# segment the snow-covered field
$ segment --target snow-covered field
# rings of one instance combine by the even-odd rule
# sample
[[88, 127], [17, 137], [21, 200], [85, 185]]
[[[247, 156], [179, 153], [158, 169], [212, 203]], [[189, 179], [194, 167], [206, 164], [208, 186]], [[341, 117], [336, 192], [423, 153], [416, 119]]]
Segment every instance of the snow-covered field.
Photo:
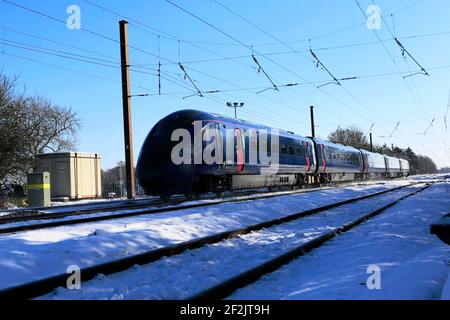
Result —
[[[429, 226], [432, 221], [450, 212], [450, 183], [433, 186], [422, 193], [407, 199], [361, 226], [333, 240], [327, 245], [320, 248], [265, 277], [253, 285], [237, 291], [230, 299], [379, 299], [450, 299], [450, 248], [429, 233]], [[380, 266], [380, 279], [381, 289], [368, 290], [366, 283], [369, 276], [366, 269], [370, 265]]]
[[[392, 181], [384, 185], [350, 187], [0, 236], [0, 289], [65, 272], [68, 266], [77, 265], [81, 268], [136, 254], [171, 244], [234, 229], [407, 183], [407, 180]], [[352, 205], [352, 210], [344, 210], [344, 207], [331, 210], [329, 212], [295, 221], [161, 260], [145, 266], [136, 266], [127, 271], [106, 277], [101, 275], [91, 281], [82, 284], [82, 291], [69, 291], [61, 288], [55, 292], [42, 298], [83, 299], [184, 298], [225, 278], [261, 262], [312, 237], [411, 191], [407, 189]], [[447, 248], [428, 232], [429, 221], [449, 211], [450, 184], [441, 184], [407, 200], [382, 215], [405, 219], [410, 210], [416, 212], [416, 220], [402, 222], [411, 227], [411, 234], [420, 238], [390, 247], [390, 242], [378, 244], [378, 252], [386, 252], [385, 258], [399, 256], [396, 251], [418, 253], [422, 247], [438, 250], [434, 252], [435, 262], [437, 266], [422, 277], [438, 285], [440, 294], [447, 278], [448, 266], [443, 267], [435, 261], [438, 256], [449, 257]], [[311, 275], [303, 272], [298, 283], [292, 275], [288, 280], [281, 276], [279, 287], [257, 287], [264, 284], [270, 285], [265, 279], [236, 293], [236, 298], [270, 298], [270, 299], [292, 298], [292, 299], [315, 298], [314, 296], [297, 296], [282, 292], [283, 289], [295, 287], [301, 291], [308, 280], [324, 276], [323, 281], [331, 279], [332, 274], [317, 272]], [[345, 241], [341, 250], [348, 255], [354, 248], [360, 248], [363, 243], [370, 243], [369, 238], [363, 237], [364, 242], [359, 239], [355, 244], [352, 237], [345, 243], [346, 234], [333, 240], [330, 244], [298, 260], [315, 258], [319, 250], [324, 250], [336, 242]], [[408, 229], [402, 223], [392, 224], [400, 229], [389, 230], [386, 239], [408, 237], [402, 234]], [[337, 270], [343, 272], [352, 263], [342, 259], [338, 253], [329, 259], [335, 258], [332, 265], [342, 264]], [[349, 270], [354, 273], [343, 278], [357, 278], [359, 288], [366, 277], [365, 268], [362, 273], [365, 278], [362, 280], [359, 270]], [[324, 290], [305, 290], [315, 292], [318, 298], [341, 298]], [[389, 281], [385, 265], [390, 266], [390, 262], [381, 263], [383, 281]], [[417, 202], [397, 214], [397, 208], [413, 200]], [[420, 265], [419, 261], [409, 267], [398, 262], [399, 265], [409, 270]], [[364, 258], [364, 253], [355, 249], [355, 259]], [[312, 261], [311, 270], [318, 270], [321, 267]], [[375, 232], [379, 227], [370, 229], [382, 239], [384, 234]], [[373, 222], [369, 222], [348, 234], [351, 234]], [[355, 294], [349, 298], [366, 298]], [[374, 250], [368, 250], [368, 261]], [[317, 288], [327, 288], [322, 282]], [[344, 288], [338, 280], [332, 280]], [[428, 199], [433, 199], [432, 204], [428, 204]], [[399, 274], [405, 276], [399, 268]]]

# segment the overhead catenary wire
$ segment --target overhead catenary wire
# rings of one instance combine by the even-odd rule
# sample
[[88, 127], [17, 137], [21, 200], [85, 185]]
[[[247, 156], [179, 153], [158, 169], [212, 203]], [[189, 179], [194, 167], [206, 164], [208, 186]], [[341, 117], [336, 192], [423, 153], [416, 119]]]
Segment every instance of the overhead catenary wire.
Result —
[[404, 78], [410, 77], [419, 74], [423, 74], [427, 76], [429, 76], [429, 74], [425, 68], [417, 61], [403, 45], [397, 38], [394, 38], [394, 39], [402, 51], [402, 55], [404, 56], [405, 54], [409, 56], [416, 64], [421, 70], [421, 72], [418, 72], [404, 76]]
[[[406, 73], [402, 71], [392, 55], [391, 54], [385, 45], [382, 41], [378, 33], [375, 29], [372, 29], [373, 32], [388, 56], [392, 62], [399, 73], [402, 74], [402, 78], [415, 103], [417, 103], [414, 97], [412, 90], [409, 85], [403, 77], [403, 75]], [[365, 12], [362, 8], [360, 4], [359, 0], [354, 0], [357, 6], [366, 20], [366, 22], [368, 18]], [[384, 19], [383, 20], [388, 30], [392, 33], [389, 29], [389, 27]], [[419, 110], [420, 110], [420, 106], [418, 105]]]
[[423, 135], [425, 135], [423, 136], [427, 135], [430, 130], [433, 126], [435, 121], [435, 118], [433, 118], [431, 122], [423, 133], [417, 133]]
[[[172, 40], [179, 41], [183, 41], [192, 44], [190, 41], [181, 40], [177, 37], [168, 33], [158, 29], [150, 26], [135, 19], [130, 18], [115, 11], [104, 7], [87, 0], [83, 0], [83, 1], [91, 4], [101, 9], [111, 13], [117, 16], [119, 16], [135, 23], [142, 27], [149, 28], [155, 31], [160, 32], [172, 38]], [[242, 64], [242, 63], [233, 59], [229, 59], [226, 57], [216, 52], [206, 49], [206, 51], [214, 54], [219, 56], [223, 58], [237, 63]], [[217, 80], [217, 77], [212, 76], [191, 68], [190, 67], [191, 71], [198, 72], [204, 75], [212, 78]], [[287, 104], [274, 99], [270, 97], [270, 100], [284, 106], [288, 106]], [[298, 96], [308, 101], [308, 99], [299, 94], [295, 92], [294, 93]], [[238, 88], [244, 88], [229, 82], [228, 83]], [[332, 112], [322, 107], [327, 113], [333, 114]], [[289, 108], [293, 109], [296, 111], [301, 112], [297, 108], [293, 108], [289, 106]], [[265, 99], [269, 100], [267, 96], [259, 95]], [[195, 44], [194, 46], [199, 48], [204, 49]], [[216, 90], [214, 92], [216, 93], [220, 90]], [[251, 65], [250, 68], [254, 68]], [[187, 66], [186, 69], [190, 69]], [[290, 86], [285, 86], [288, 87]]]
[[[346, 88], [342, 87], [340, 81], [351, 80], [357, 79], [354, 77], [346, 77], [341, 79], [337, 79], [329, 70], [328, 68], [324, 66], [310, 47], [309, 51], [315, 59], [311, 61], [321, 65], [324, 70], [333, 78], [333, 82], [329, 82], [316, 86], [319, 90], [330, 98], [349, 109], [357, 113], [357, 111], [345, 103], [321, 89], [324, 86], [333, 83], [340, 85], [346, 93], [360, 105], [370, 112], [374, 114], [365, 104]], [[298, 51], [277, 38], [270, 33], [265, 30], [228, 7], [216, 0], [213, 1], [218, 4], [239, 18], [275, 40], [289, 49], [294, 53], [298, 54], [303, 57], [309, 60], [311, 60], [305, 56]], [[312, 86], [314, 84], [302, 78], [305, 81]], [[301, 78], [299, 75], [291, 71], [292, 74], [296, 75], [296, 76]], [[309, 39], [309, 43], [311, 44], [311, 39]], [[252, 48], [252, 54], [253, 52], [253, 46]], [[275, 63], [274, 61], [269, 59], [271, 61]], [[287, 71], [291, 70], [289, 70], [283, 69]]]
[[[122, 84], [122, 82], [120, 81], [93, 74], [82, 71], [72, 69], [48, 63], [48, 62], [41, 61], [27, 57], [11, 53], [6, 52], [2, 52], [3, 55], [12, 57], [18, 59], [23, 60], [34, 63], [43, 65], [61, 70], [79, 74], [85, 76], [110, 82]], [[131, 87], [142, 89], [147, 91], [151, 93], [155, 93], [150, 90], [150, 89], [140, 86], [132, 85]]]
[[322, 87], [332, 83], [342, 86], [340, 82], [331, 72], [322, 62], [317, 56], [311, 48], [310, 51], [310, 52], [316, 61], [316, 67], [317, 67], [321, 66], [323, 70], [325, 70], [330, 76], [333, 80], [334, 81], [330, 82], [324, 84], [318, 87]]
[[[394, 75], [399, 74], [394, 72], [392, 73], [380, 74], [361, 76], [355, 77], [357, 78], [372, 77], [383, 76]], [[252, 90], [253, 89], [255, 90], [262, 89], [261, 87], [256, 87], [254, 88], [235, 89], [224, 90], [226, 89], [223, 89], [218, 91], [227, 92], [236, 91], [248, 89]], [[284, 86], [293, 86], [307, 84], [305, 83], [296, 83], [294, 84], [288, 84]], [[95, 58], [84, 56], [81, 57], [85, 57], [89, 59], [95, 59]], [[324, 81], [319, 81], [316, 83], [325, 83], [325, 79]], [[50, 49], [45, 48], [41, 47], [37, 47], [40, 48], [44, 48], [42, 49], [48, 50], [52, 50]], [[67, 53], [68, 52], [56, 51], [57, 52]], [[450, 66], [444, 66], [441, 68], [445, 68]], [[90, 63], [92, 63], [89, 61], [84, 61]], [[71, 60], [71, 56], [66, 58], [70, 58]], [[17, 43], [19, 42], [14, 42]], [[28, 49], [30, 48], [25, 48]], [[82, 61], [84, 60], [79, 60]], [[100, 60], [103, 61], [105, 60]]]
[[[254, 50], [258, 54], [282, 69], [306, 82], [316, 88], [331, 99], [340, 104], [353, 111], [354, 113], [363, 118], [368, 119], [367, 117], [363, 115], [358, 111], [339, 99], [325, 91], [320, 88], [318, 88], [313, 84], [292, 70], [284, 66], [270, 58], [259, 52]], [[212, 24], [180, 6], [173, 2], [169, 0], [164, 0], [168, 3], [196, 19], [212, 28], [218, 32], [226, 36], [245, 47], [251, 51], [253, 49], [247, 44], [246, 44], [235, 37], [224, 31]]]
[[[298, 40], [285, 41], [283, 42], [287, 44], [298, 43], [305, 43], [309, 41], [326, 37], [333, 35], [362, 26], [366, 24], [366, 22], [360, 22], [362, 23], [357, 23], [331, 31], [320, 34], [306, 38]], [[398, 14], [411, 8], [426, 0], [416, 0], [414, 2], [394, 11], [387, 14], [383, 15], [385, 17], [394, 14]], [[256, 44], [253, 46], [258, 47], [267, 46], [271, 46], [279, 44], [279, 42], [274, 43], [266, 43]]]
[[264, 89], [256, 93], [258, 93], [258, 94], [269, 89], [273, 89], [274, 90], [279, 91], [278, 87], [267, 73], [261, 65], [255, 56], [252, 54], [253, 61], [255, 62], [258, 67], [257, 72], [262, 72], [272, 85], [272, 87]]
[[[214, 0], [215, 4], [216, 3], [244, 21], [270, 37], [286, 47], [295, 53], [298, 54], [306, 59], [312, 61], [310, 59], [281, 40], [249, 20], [233, 10], [219, 2], [218, 0]], [[321, 87], [331, 83], [335, 83], [341, 86], [340, 82], [318, 58], [310, 47], [310, 52], [314, 58], [313, 62], [320, 64], [325, 71], [333, 78], [333, 82], [326, 83], [317, 87], [320, 91], [339, 103], [350, 109], [354, 109], [349, 106], [338, 99], [337, 99], [321, 89]], [[348, 89], [344, 88], [344, 91], [351, 97], [361, 105], [368, 110], [367, 106], [360, 101], [355, 95], [351, 93]], [[346, 77], [341, 80], [350, 80], [355, 79], [354, 77]], [[298, 74], [294, 73], [296, 76], [301, 78]], [[302, 80], [307, 81], [303, 77]], [[312, 39], [309, 39], [310, 44]], [[253, 52], [253, 46], [252, 48], [252, 54]], [[308, 83], [312, 85], [312, 83]]]
[[[59, 22], [61, 23], [65, 23], [64, 21], [57, 19], [46, 14], [43, 14], [35, 10], [27, 8], [21, 5], [16, 4], [11, 1], [3, 0], [4, 1], [11, 4], [11, 3], [23, 9], [43, 16]], [[324, 94], [325, 94], [337, 102], [345, 106], [350, 109], [352, 108], [335, 97], [333, 97], [327, 93], [325, 91]], [[156, 56], [155, 55], [149, 52], [136, 47], [130, 45], [130, 48], [139, 51], [143, 53], [146, 53], [152, 56]], [[101, 36], [106, 39], [111, 40], [116, 42], [118, 41], [109, 37], [100, 35]], [[95, 35], [99, 35], [97, 32], [93, 32], [90, 30], [86, 31]], [[88, 29], [84, 28], [83, 31], [87, 30]], [[172, 63], [174, 62], [172, 61], [168, 61]], [[286, 67], [285, 70], [287, 70]], [[166, 61], [168, 60], [167, 58]]]
[[[323, 47], [311, 47], [315, 51], [313, 52], [324, 51], [342, 49], [367, 46], [379, 44], [378, 39], [373, 41], [369, 41], [357, 42], [345, 44]], [[251, 55], [240, 55], [236, 56], [230, 56], [222, 58], [214, 58], [184, 61], [184, 65], [191, 64], [197, 64], [204, 63], [219, 62], [229, 60], [246, 59], [251, 58]], [[424, 34], [404, 36], [402, 37], [397, 37], [397, 39], [412, 39], [425, 38], [439, 36], [446, 36], [450, 35], [450, 31], [446, 31], [444, 32], [437, 32]], [[265, 52], [264, 55], [266, 56], [289, 55], [296, 54], [296, 52], [290, 51], [273, 51], [269, 52]], [[395, 45], [395, 40], [391, 38], [381, 39], [382, 42], [393, 42]], [[297, 51], [305, 53], [309, 53], [309, 48], [305, 48], [297, 50]], [[163, 65], [170, 65], [170, 63], [163, 63]], [[254, 53], [257, 58], [258, 54]]]
[[[289, 86], [293, 86], [293, 84], [286, 84], [287, 88]], [[183, 64], [184, 64], [184, 63], [183, 62]], [[297, 84], [296, 83], [296, 85], [297, 85]]]
[[[414, 75], [419, 74], [423, 74], [429, 76], [428, 72], [421, 66], [418, 62], [404, 47], [395, 37], [394, 33], [390, 30], [389, 26], [382, 15], [382, 20], [386, 28], [402, 50], [402, 56], [408, 55], [416, 64], [421, 70], [421, 72], [411, 73], [409, 65], [406, 59], [404, 60], [410, 73], [406, 76], [403, 76], [403, 79], [413, 99], [417, 105], [419, 109], [422, 109], [426, 116], [428, 110], [424, 106], [419, 92], [415, 83], [414, 79], [412, 79], [414, 88], [415, 88], [417, 96], [417, 100], [408, 83], [405, 79]], [[443, 146], [445, 147], [445, 151], [450, 155], [450, 149], [446, 143], [440, 135], [436, 138], [441, 141]], [[398, 66], [396, 63], [394, 58], [390, 55], [387, 49], [385, 50], [389, 55], [397, 68]], [[378, 38], [379, 38], [378, 34], [374, 28], [373, 32], [374, 31]], [[360, 4], [359, 6], [358, 0], [355, 0], [360, 8], [361, 9]], [[432, 120], [431, 126], [433, 125], [434, 119]], [[375, 5], [374, 0], [371, 0], [374, 5]], [[385, 47], [382, 42], [383, 47]]]

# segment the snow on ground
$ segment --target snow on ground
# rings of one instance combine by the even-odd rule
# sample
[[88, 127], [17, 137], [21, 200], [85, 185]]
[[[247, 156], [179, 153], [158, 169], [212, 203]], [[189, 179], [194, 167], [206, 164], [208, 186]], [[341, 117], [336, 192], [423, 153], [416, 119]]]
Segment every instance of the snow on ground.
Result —
[[69, 265], [77, 265], [81, 268], [144, 252], [164, 246], [250, 225], [278, 217], [370, 193], [407, 183], [403, 180], [389, 183], [385, 185], [376, 185], [335, 189], [236, 203], [227, 203], [215, 206], [149, 215], [84, 224], [24, 232], [0, 236], [0, 289], [42, 278], [64, 273]]
[[[313, 251], [308, 255], [299, 258], [275, 272], [262, 278], [255, 284], [239, 290], [229, 298], [234, 299], [441, 299], [450, 299], [450, 266], [446, 263], [450, 258], [450, 248], [429, 233], [430, 222], [450, 211], [450, 183], [433, 186], [424, 192], [403, 201], [389, 210], [345, 234], [334, 239], [324, 246]], [[381, 290], [369, 290], [365, 284], [369, 276], [366, 269], [370, 265], [378, 265], [381, 269]]]
[[284, 224], [190, 251], [143, 266], [136, 266], [126, 271], [106, 277], [100, 276], [93, 280], [83, 284], [81, 290], [72, 291], [62, 288], [42, 298], [47, 299], [180, 299], [187, 298], [197, 293], [254, 267], [320, 235], [366, 214], [407, 194], [421, 186], [407, 188], [374, 198], [347, 205], [315, 215], [303, 218]]

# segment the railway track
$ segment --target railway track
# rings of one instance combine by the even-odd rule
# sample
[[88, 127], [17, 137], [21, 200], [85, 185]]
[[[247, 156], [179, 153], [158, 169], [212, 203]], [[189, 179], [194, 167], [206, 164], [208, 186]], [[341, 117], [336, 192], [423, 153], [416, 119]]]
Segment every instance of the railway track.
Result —
[[194, 300], [223, 299], [229, 296], [237, 290], [247, 286], [257, 281], [263, 276], [273, 272], [297, 258], [306, 254], [312, 250], [318, 248], [337, 236], [345, 233], [372, 218], [378, 215], [402, 201], [427, 189], [431, 183], [394, 201], [373, 210], [364, 215], [320, 235], [264, 263], [252, 268], [216, 285], [187, 298], [186, 300]]
[[[295, 213], [282, 217], [249, 226], [212, 235], [153, 250], [121, 259], [81, 269], [81, 278], [83, 282], [90, 280], [99, 274], [107, 275], [117, 273], [128, 269], [134, 265], [142, 265], [157, 261], [162, 257], [177, 255], [187, 250], [197, 249], [209, 244], [217, 243], [227, 239], [231, 239], [252, 232], [267, 228], [349, 204], [368, 199], [419, 184], [414, 183], [385, 190], [341, 201], [316, 208]], [[197, 295], [191, 298], [199, 299], [208, 298], [222, 298], [228, 293], [243, 285], [250, 283], [271, 270], [316, 247], [340, 233], [344, 232], [392, 206], [402, 200], [427, 188], [430, 184], [423, 187], [410, 193], [391, 203], [373, 211], [361, 218], [329, 232], [288, 253], [276, 258], [265, 264], [249, 271]], [[5, 289], [0, 291], [0, 298], [28, 299], [44, 295], [58, 287], [65, 286], [68, 276], [66, 273]]]
[[[42, 229], [54, 227], [74, 225], [78, 224], [103, 221], [144, 215], [153, 214], [205, 207], [215, 205], [233, 202], [240, 202], [252, 200], [258, 200], [287, 195], [299, 194], [332, 189], [343, 187], [342, 185], [339, 186], [305, 189], [288, 191], [257, 193], [253, 191], [230, 194], [222, 198], [205, 198], [199, 202], [183, 204], [191, 200], [175, 199], [169, 203], [158, 200], [151, 204], [148, 199], [145, 203], [137, 205], [133, 203], [112, 208], [87, 208], [82, 210], [54, 213], [45, 213], [37, 215], [27, 216], [19, 216], [0, 218], [0, 234], [4, 234]], [[23, 222], [38, 222], [28, 224], [7, 226], [9, 224], [21, 223]], [[57, 220], [72, 217], [81, 217], [77, 218], [64, 220]], [[105, 212], [105, 215], [93, 215]], [[55, 220], [57, 221], [39, 222], [37, 221], [47, 221], [49, 220]], [[110, 213], [120, 211], [117, 213]]]

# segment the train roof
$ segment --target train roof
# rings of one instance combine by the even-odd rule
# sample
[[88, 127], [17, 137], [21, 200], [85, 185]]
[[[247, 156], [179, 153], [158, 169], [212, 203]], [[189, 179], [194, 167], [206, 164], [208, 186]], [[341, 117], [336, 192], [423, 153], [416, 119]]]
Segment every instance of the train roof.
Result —
[[326, 140], [315, 138], [313, 139], [318, 143], [328, 146], [339, 147], [339, 148], [347, 151], [358, 152], [359, 152], [359, 149], [354, 147], [341, 144], [334, 143]]
[[400, 160], [407, 161], [408, 160], [393, 157], [385, 155], [378, 153], [371, 152], [364, 149], [360, 149], [350, 146], [339, 144], [334, 143], [326, 140], [304, 136], [299, 135], [295, 133], [281, 129], [271, 127], [257, 123], [225, 116], [219, 114], [206, 112], [192, 109], [187, 109], [183, 110], [177, 111], [165, 117], [164, 120], [178, 120], [182, 119], [188, 122], [199, 121], [221, 121], [229, 123], [236, 125], [244, 125], [251, 128], [258, 129], [274, 129], [279, 131], [280, 135], [287, 137], [295, 138], [300, 139], [313, 139], [317, 142], [329, 146], [334, 146], [348, 151], [357, 152], [361, 151], [361, 152], [380, 155], [388, 158], [392, 158]]
[[287, 131], [283, 129], [276, 128], [270, 127], [266, 125], [261, 124], [240, 119], [233, 118], [214, 113], [209, 113], [201, 111], [189, 109], [178, 111], [173, 113], [164, 118], [166, 120], [178, 120], [182, 119], [188, 122], [199, 121], [222, 121], [224, 122], [242, 126], [243, 125], [251, 128], [258, 129], [263, 129], [278, 130], [280, 135], [285, 137], [289, 137], [303, 139], [311, 139], [304, 136], [299, 135], [293, 132]]

